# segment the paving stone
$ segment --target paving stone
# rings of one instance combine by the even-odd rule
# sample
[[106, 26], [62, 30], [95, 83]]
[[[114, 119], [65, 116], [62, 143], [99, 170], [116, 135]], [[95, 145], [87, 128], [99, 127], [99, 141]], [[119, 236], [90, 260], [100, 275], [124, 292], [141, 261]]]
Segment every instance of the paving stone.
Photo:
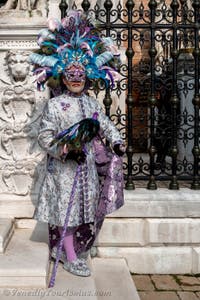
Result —
[[179, 296], [181, 300], [199, 300], [199, 296], [198, 298], [196, 294], [192, 292], [188, 292], [178, 291], [177, 293]]
[[155, 290], [154, 286], [149, 275], [132, 275], [132, 278], [135, 284], [138, 291], [151, 291]]
[[169, 275], [152, 275], [151, 278], [153, 281], [157, 289], [162, 290], [181, 290], [181, 288], [177, 283], [173, 277]]
[[182, 290], [185, 291], [191, 291], [195, 292], [196, 291], [200, 291], [200, 285], [186, 286], [188, 285], [181, 285]]
[[178, 275], [177, 277], [180, 281], [182, 285], [192, 286], [196, 285], [200, 285], [200, 279], [195, 277], [196, 276], [190, 276]]
[[200, 292], [196, 292], [196, 294], [199, 300], [200, 296]]
[[[146, 292], [139, 292], [140, 300], [180, 300], [176, 293], [174, 292], [160, 292], [148, 291]], [[186, 299], [189, 300], [191, 299]]]

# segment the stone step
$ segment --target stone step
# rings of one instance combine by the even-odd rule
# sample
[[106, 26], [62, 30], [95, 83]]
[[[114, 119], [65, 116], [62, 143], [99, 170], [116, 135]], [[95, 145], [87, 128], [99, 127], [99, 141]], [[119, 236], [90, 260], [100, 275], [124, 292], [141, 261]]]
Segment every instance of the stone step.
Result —
[[200, 218], [110, 218], [105, 219], [100, 232], [95, 242], [95, 245], [101, 247], [112, 247], [149, 246], [159, 246], [163, 244], [173, 246], [182, 244], [183, 245], [192, 245], [196, 246], [198, 243], [200, 246]]
[[[133, 281], [132, 279], [127, 265], [125, 259], [121, 258], [115, 259], [117, 258], [100, 258], [96, 257], [92, 259], [92, 265], [94, 273], [96, 288], [99, 291], [103, 291], [105, 294], [100, 297], [101, 300], [106, 300], [108, 299], [113, 300], [117, 299], [118, 300], [138, 300], [140, 299]], [[107, 291], [107, 296], [106, 294]]]
[[[66, 282], [68, 282], [67, 286], [70, 292], [74, 291], [74, 295], [77, 294], [77, 299], [83, 300], [85, 299], [100, 300], [125, 300], [140, 300], [139, 296], [127, 266], [125, 259], [107, 258], [97, 258], [99, 257], [91, 258], [90, 255], [87, 261], [89, 267], [91, 271], [91, 276], [87, 277], [83, 277], [75, 276], [63, 270], [61, 266], [63, 264], [59, 264], [58, 272], [56, 278], [55, 287], [60, 289], [65, 287], [66, 291]], [[51, 269], [52, 271], [53, 264], [51, 264]], [[69, 297], [70, 300], [75, 299]], [[123, 285], [122, 282], [122, 277], [123, 279]], [[49, 276], [50, 279], [51, 272]], [[71, 294], [69, 292], [68, 296]], [[87, 299], [86, 294], [88, 297]]]
[[[63, 264], [59, 263], [56, 276], [54, 287], [50, 288], [46, 288], [45, 293], [43, 299], [53, 300], [54, 299], [55, 300], [55, 295], [60, 295], [59, 299], [64, 300], [64, 299], [71, 300], [77, 299], [81, 300], [85, 299], [98, 300], [98, 298], [95, 294], [96, 290], [96, 287], [93, 274], [90, 275], [92, 276], [84, 277], [74, 275], [63, 269]], [[53, 261], [51, 261], [50, 264], [50, 269], [49, 273], [48, 282], [49, 283], [53, 268]], [[88, 265], [92, 274], [92, 266], [91, 257], [89, 257], [88, 260]], [[54, 294], [54, 297], [51, 296]], [[28, 300], [28, 296], [27, 299]]]
[[6, 249], [5, 253], [0, 253], [0, 287], [46, 287], [46, 284], [49, 267], [49, 254], [48, 241], [45, 242], [43, 239], [43, 232], [39, 226], [37, 226], [33, 229], [15, 229], [15, 232]]
[[[33, 300], [37, 297], [41, 299], [52, 300], [59, 298], [61, 300], [72, 300], [76, 299], [83, 300], [87, 299], [96, 300], [125, 300], [140, 300], [133, 281], [131, 277], [124, 259], [118, 259], [88, 258], [88, 264], [91, 270], [92, 276], [86, 277], [76, 276], [64, 270], [60, 262], [58, 266], [54, 287], [50, 288], [46, 288], [42, 287], [38, 288], [32, 287], [14, 286], [0, 287], [0, 295], [1, 300], [21, 300], [23, 295], [23, 300]], [[49, 282], [53, 267], [53, 262], [51, 260], [48, 279], [47, 281]]]
[[[109, 259], [95, 258], [91, 259], [89, 256], [88, 261], [88, 265], [91, 270], [91, 276], [87, 277], [76, 276], [68, 272], [63, 269], [63, 264], [59, 263], [57, 271], [55, 285], [51, 288], [39, 288], [29, 287], [25, 288], [21, 286], [15, 287], [8, 287], [0, 288], [0, 295], [1, 300], [21, 300], [23, 295], [23, 300], [33, 300], [38, 299], [54, 300], [59, 298], [61, 300], [72, 300], [76, 299], [83, 300], [87, 299], [94, 300], [125, 300], [140, 300], [133, 281], [131, 277], [124, 259]], [[50, 265], [48, 281], [49, 282], [53, 267], [53, 261], [51, 261]]]
[[14, 228], [15, 228], [14, 224], [14, 220], [10, 218], [0, 218], [0, 253], [4, 253], [7, 246], [14, 232]]
[[121, 258], [91, 258], [89, 255], [88, 264], [91, 270], [91, 276], [87, 277], [76, 276], [64, 270], [63, 265], [59, 263], [54, 287], [48, 289], [48, 285], [53, 267], [53, 261], [49, 261], [48, 234], [48, 230], [47, 223], [39, 222], [24, 219], [15, 221], [15, 232], [10, 242], [7, 247], [6, 252], [0, 255], [0, 296], [1, 300], [14, 300], [23, 298], [25, 300], [39, 298], [53, 300], [57, 297], [61, 300], [67, 299], [69, 300], [80, 299], [103, 300], [107, 299], [112, 300], [117, 299], [140, 300], [133, 281], [130, 275], [125, 259]]
[[126, 259], [129, 270], [131, 273], [146, 274], [200, 274], [200, 247], [196, 246], [192, 247], [186, 246], [166, 246], [164, 245], [159, 247], [97, 247], [97, 256], [103, 258], [122, 258]]
[[188, 188], [182, 188], [179, 190], [170, 190], [166, 188], [159, 188], [156, 190], [150, 190], [143, 188], [138, 188], [134, 190], [124, 190], [125, 205], [111, 214], [110, 213], [109, 217], [122, 218], [172, 218], [192, 218], [196, 218], [200, 217], [200, 190], [192, 190]]

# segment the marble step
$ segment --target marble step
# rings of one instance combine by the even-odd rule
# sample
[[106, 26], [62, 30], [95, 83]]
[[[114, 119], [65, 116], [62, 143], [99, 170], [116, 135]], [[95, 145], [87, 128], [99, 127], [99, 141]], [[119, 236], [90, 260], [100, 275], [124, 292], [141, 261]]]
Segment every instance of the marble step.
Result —
[[[96, 293], [96, 287], [92, 270], [93, 269], [92, 264], [92, 263], [90, 255], [87, 260], [88, 265], [91, 271], [91, 276], [85, 277], [78, 276], [74, 275], [63, 269], [63, 264], [59, 263], [56, 276], [54, 287], [45, 289], [45, 296], [43, 299], [53, 300], [56, 297], [51, 297], [51, 295], [60, 295], [59, 299], [64, 300], [64, 299], [71, 300], [77, 299], [81, 300], [85, 299], [96, 300], [100, 299], [96, 296], [95, 291]], [[51, 261], [50, 265], [50, 269], [48, 281], [49, 283], [53, 268], [53, 261]]]
[[150, 247], [97, 247], [97, 253], [98, 257], [104, 258], [124, 258], [126, 261], [130, 272], [138, 274], [200, 274], [200, 246], [197, 245], [192, 247], [190, 246], [176, 245], [178, 246], [170, 246], [162, 245], [164, 246]]
[[0, 254], [0, 287], [46, 287], [47, 278], [49, 269], [49, 254], [48, 241], [44, 241], [43, 236], [43, 232], [39, 226], [34, 227], [36, 228], [30, 229], [15, 229], [14, 234], [7, 247], [5, 252]]
[[[33, 300], [37, 299], [52, 300], [58, 299], [63, 300], [72, 300], [76, 299], [83, 300], [87, 299], [94, 300], [125, 300], [140, 300], [133, 281], [131, 277], [124, 259], [114, 259], [92, 258], [88, 257], [88, 265], [91, 270], [91, 276], [87, 277], [76, 276], [68, 272], [63, 269], [63, 264], [59, 263], [54, 287], [50, 288], [40, 288], [28, 287], [26, 288], [21, 286], [15, 287], [8, 287], [0, 288], [0, 295], [1, 300], [21, 300], [23, 295], [23, 300]], [[53, 267], [53, 261], [51, 261], [49, 271], [48, 282], [49, 282]]]
[[[56, 277], [56, 281], [54, 287], [60, 291], [69, 291], [67, 295], [69, 300], [73, 300], [75, 295], [77, 295], [77, 299], [82, 300], [86, 299], [99, 300], [117, 300], [140, 300], [140, 299], [133, 281], [130, 274], [126, 261], [122, 258], [100, 258], [96, 257], [92, 258], [89, 255], [87, 262], [89, 267], [91, 271], [91, 276], [87, 277], [79, 277], [67, 272], [62, 269], [62, 264], [59, 264], [58, 272]], [[53, 263], [51, 263], [51, 270], [49, 274], [49, 278], [50, 280], [51, 272], [53, 267]], [[52, 299], [50, 298], [46, 298], [47, 300]]]
[[11, 240], [6, 249], [5, 253], [0, 253], [0, 300], [14, 300], [23, 298], [25, 300], [39, 298], [51, 300], [55, 300], [55, 296], [61, 300], [67, 299], [72, 300], [77, 299], [81, 300], [85, 299], [96, 300], [113, 300], [115, 299], [140, 300], [129, 272], [126, 262], [124, 258], [108, 258], [88, 257], [88, 264], [91, 270], [91, 276], [87, 277], [76, 276], [64, 270], [61, 263], [59, 263], [55, 284], [53, 288], [48, 288], [48, 285], [53, 267], [53, 260], [49, 261], [48, 234], [48, 228], [46, 223], [31, 221], [33, 220], [15, 220], [15, 232]]
[[10, 218], [0, 218], [0, 253], [4, 253], [9, 242], [14, 232], [14, 228], [15, 228], [14, 224], [14, 220]]
[[[62, 264], [59, 264], [59, 266], [55, 284], [55, 288], [60, 290], [69, 291], [67, 300], [73, 300], [75, 295], [78, 297], [75, 299], [83, 300], [87, 299], [96, 300], [125, 300], [140, 300], [139, 296], [127, 266], [125, 259], [107, 258], [97, 258], [99, 257], [92, 258], [89, 255], [87, 262], [89, 267], [91, 271], [91, 276], [85, 277], [76, 276], [67, 272], [62, 269]], [[51, 271], [54, 265], [51, 262]], [[50, 298], [46, 298], [47, 300], [52, 299]], [[49, 278], [50, 278], [51, 273], [50, 271]]]
[[[98, 299], [105, 300], [109, 299], [112, 300], [116, 299], [119, 300], [140, 300], [139, 296], [136, 289], [135, 285], [132, 279], [125, 259], [123, 258], [115, 259], [117, 258], [102, 258], [96, 257], [92, 259], [92, 266], [94, 274], [94, 278], [97, 290], [102, 291], [106, 294], [102, 296]], [[107, 296], [106, 293], [107, 291]]]
[[134, 190], [124, 190], [125, 203], [122, 207], [107, 216], [114, 218], [184, 218], [196, 218], [200, 217], [200, 191], [187, 188], [182, 188], [179, 190], [170, 190], [166, 188], [159, 188], [156, 190], [150, 190], [143, 188], [138, 188]]

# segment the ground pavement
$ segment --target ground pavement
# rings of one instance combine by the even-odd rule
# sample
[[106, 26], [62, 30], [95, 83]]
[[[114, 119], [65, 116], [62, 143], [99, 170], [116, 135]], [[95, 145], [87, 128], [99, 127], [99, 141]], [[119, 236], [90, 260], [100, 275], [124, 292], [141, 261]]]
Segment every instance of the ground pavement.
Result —
[[143, 275], [131, 274], [133, 280], [135, 284], [137, 290], [141, 299], [142, 300], [200, 300], [200, 274], [194, 275]]

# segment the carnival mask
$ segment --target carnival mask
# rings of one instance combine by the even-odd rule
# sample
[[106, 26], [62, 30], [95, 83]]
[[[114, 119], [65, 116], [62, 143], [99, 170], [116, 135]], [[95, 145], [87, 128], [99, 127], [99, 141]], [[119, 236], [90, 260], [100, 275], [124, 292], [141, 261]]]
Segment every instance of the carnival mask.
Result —
[[65, 71], [63, 81], [69, 91], [78, 95], [82, 92], [85, 86], [85, 79], [86, 81], [85, 71], [83, 67], [79, 64], [72, 64], [72, 65], [68, 67]]
[[85, 68], [81, 65], [77, 63], [78, 64], [74, 63], [73, 64], [67, 67], [64, 73], [64, 75], [67, 81], [74, 82], [85, 82], [86, 76], [85, 72]]

